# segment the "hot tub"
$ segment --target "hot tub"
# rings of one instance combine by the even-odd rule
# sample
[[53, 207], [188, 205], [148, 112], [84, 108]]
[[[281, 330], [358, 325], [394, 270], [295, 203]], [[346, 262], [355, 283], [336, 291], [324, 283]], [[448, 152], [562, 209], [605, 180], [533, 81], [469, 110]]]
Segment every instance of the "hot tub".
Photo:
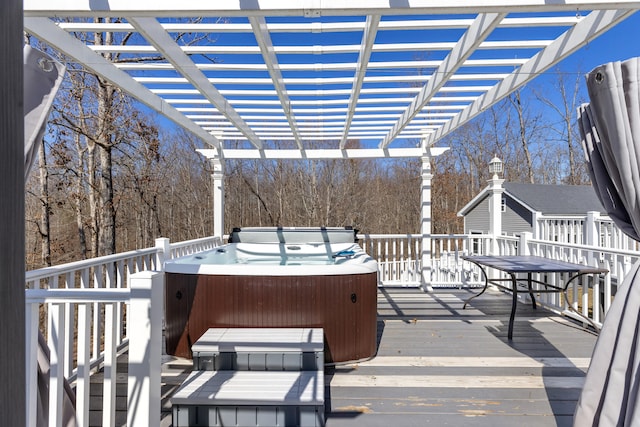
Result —
[[276, 235], [275, 241], [263, 241], [266, 234], [260, 233], [258, 239], [240, 235], [231, 235], [234, 242], [209, 251], [173, 260], [165, 264], [166, 280], [166, 350], [168, 354], [191, 358], [191, 345], [210, 327], [323, 327], [325, 336], [325, 362], [334, 363], [366, 359], [375, 355], [377, 339], [377, 263], [356, 244], [343, 237], [327, 236], [324, 228], [322, 234], [308, 233], [283, 238], [282, 233]]

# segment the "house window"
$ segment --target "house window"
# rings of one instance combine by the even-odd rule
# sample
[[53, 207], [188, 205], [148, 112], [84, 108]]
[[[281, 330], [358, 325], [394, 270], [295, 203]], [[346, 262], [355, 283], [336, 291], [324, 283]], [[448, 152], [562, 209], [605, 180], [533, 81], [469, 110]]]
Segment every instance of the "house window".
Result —
[[506, 212], [506, 198], [503, 197], [501, 200], [501, 212]]

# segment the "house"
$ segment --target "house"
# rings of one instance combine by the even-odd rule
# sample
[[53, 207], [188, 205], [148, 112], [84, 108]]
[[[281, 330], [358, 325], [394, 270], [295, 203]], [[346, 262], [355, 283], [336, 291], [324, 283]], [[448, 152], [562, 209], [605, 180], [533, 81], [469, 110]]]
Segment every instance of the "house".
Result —
[[604, 217], [606, 214], [592, 186], [554, 185], [501, 182], [504, 180], [492, 180], [490, 185], [485, 188], [460, 210], [458, 215], [464, 217], [464, 233], [468, 234], [485, 233], [490, 233], [491, 227], [490, 203], [492, 194], [501, 194], [500, 211], [501, 235], [518, 235], [524, 232], [530, 232], [537, 237], [541, 237], [540, 228], [536, 227], [541, 219], [551, 217], [556, 221], [560, 221], [566, 224], [577, 217], [585, 218], [588, 212], [597, 212]]

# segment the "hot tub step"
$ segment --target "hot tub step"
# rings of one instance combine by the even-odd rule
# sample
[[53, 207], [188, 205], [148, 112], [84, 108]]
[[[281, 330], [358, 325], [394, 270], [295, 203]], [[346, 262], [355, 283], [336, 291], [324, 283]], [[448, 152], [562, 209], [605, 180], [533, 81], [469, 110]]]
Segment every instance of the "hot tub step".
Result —
[[275, 372], [253, 371], [193, 371], [171, 399], [173, 411], [173, 426], [179, 427], [224, 426], [286, 426], [323, 427], [325, 422], [324, 409], [324, 376], [322, 371], [287, 371]]
[[269, 371], [301, 371], [324, 370], [324, 341], [322, 328], [210, 328], [192, 345], [193, 361], [193, 370], [202, 370]]

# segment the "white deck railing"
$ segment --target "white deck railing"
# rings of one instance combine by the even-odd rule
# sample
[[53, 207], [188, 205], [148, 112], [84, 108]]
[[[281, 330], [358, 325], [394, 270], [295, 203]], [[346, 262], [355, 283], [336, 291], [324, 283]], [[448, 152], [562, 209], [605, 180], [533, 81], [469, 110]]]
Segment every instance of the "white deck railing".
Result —
[[[44, 333], [51, 354], [49, 419], [52, 426], [61, 425], [62, 379], [67, 378], [75, 388], [78, 425], [88, 425], [89, 408], [88, 379], [91, 373], [101, 368], [105, 374], [102, 403], [103, 425], [112, 425], [115, 418], [115, 397], [116, 359], [120, 351], [127, 349], [133, 366], [129, 367], [130, 386], [136, 402], [129, 412], [141, 418], [129, 420], [128, 425], [147, 425], [159, 410], [153, 404], [159, 397], [150, 395], [149, 381], [159, 380], [160, 371], [150, 372], [149, 362], [135, 363], [135, 354], [149, 355], [150, 332], [144, 327], [154, 324], [161, 325], [161, 320], [133, 320], [132, 303], [150, 304], [150, 296], [134, 301], [129, 282], [137, 278], [148, 285], [153, 280], [140, 278], [150, 274], [146, 270], [161, 271], [164, 260], [195, 253], [215, 247], [222, 243], [220, 238], [212, 237], [171, 244], [167, 239], [157, 239], [156, 247], [26, 272], [27, 334], [29, 425], [35, 425], [37, 372], [36, 365], [38, 332]], [[601, 280], [586, 278], [571, 285], [568, 302], [556, 294], [541, 294], [538, 301], [553, 310], [580, 319], [568, 306], [587, 317], [597, 326], [601, 324], [616, 288], [635, 261], [640, 258], [640, 252], [533, 239], [526, 233], [520, 238], [502, 236], [496, 239], [487, 235], [431, 235], [426, 239], [431, 245], [430, 267], [423, 271], [422, 234], [380, 235], [364, 234], [358, 236], [360, 244], [379, 264], [379, 286], [423, 286], [423, 274], [428, 274], [432, 287], [473, 287], [483, 285], [482, 278], [476, 267], [462, 260], [463, 255], [491, 253], [492, 248], [500, 254], [511, 255], [525, 253], [607, 268], [611, 272]], [[135, 315], [157, 316], [162, 304], [155, 302], [148, 310], [136, 309]], [[133, 359], [131, 336], [141, 332], [148, 338], [136, 339]], [[565, 280], [559, 276], [544, 279], [551, 280]]]
[[[131, 296], [128, 284], [134, 275], [146, 271], [161, 271], [166, 254], [168, 259], [212, 248], [220, 244], [220, 238], [211, 237], [172, 244], [166, 239], [158, 239], [155, 247], [55, 266], [27, 272], [25, 296], [26, 302], [26, 330], [28, 370], [27, 393], [29, 426], [35, 426], [37, 411], [37, 381], [38, 333], [44, 334], [50, 354], [49, 426], [61, 425], [60, 411], [56, 408], [62, 408], [62, 378], [66, 379], [76, 390], [76, 412], [79, 426], [88, 425], [89, 409], [88, 376], [100, 368], [104, 369], [105, 379], [103, 386], [103, 425], [112, 426], [115, 416], [115, 397], [116, 359], [119, 353], [127, 349], [131, 352], [129, 337], [132, 333], [127, 328], [127, 306], [131, 304]], [[162, 310], [162, 299], [155, 305]]]
[[[363, 249], [378, 262], [379, 274], [379, 282], [381, 286], [417, 287], [422, 286], [422, 234], [359, 234], [358, 239]], [[435, 287], [446, 286], [478, 285], [479, 282], [472, 283], [465, 280], [460, 257], [464, 255], [488, 253], [491, 236], [481, 235], [464, 235], [452, 234], [450, 235], [431, 235], [431, 285]]]

